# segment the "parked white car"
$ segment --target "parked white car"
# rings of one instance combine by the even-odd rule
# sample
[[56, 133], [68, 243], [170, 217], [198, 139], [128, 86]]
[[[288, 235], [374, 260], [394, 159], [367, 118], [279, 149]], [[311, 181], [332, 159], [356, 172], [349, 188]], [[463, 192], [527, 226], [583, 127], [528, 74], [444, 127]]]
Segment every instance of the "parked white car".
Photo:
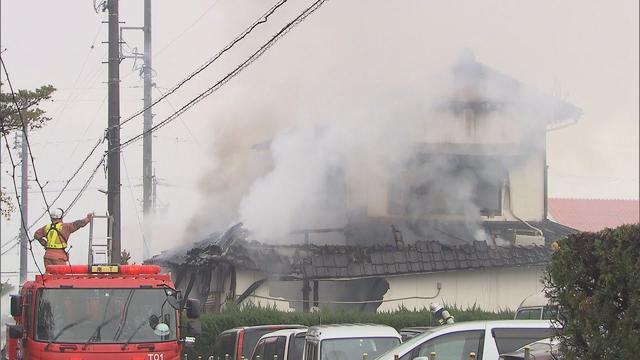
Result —
[[338, 325], [330, 325], [314, 326], [309, 328], [306, 335], [304, 354], [304, 360], [362, 360], [365, 358], [372, 360], [381, 354], [397, 346], [401, 343], [401, 337], [399, 333], [391, 327], [383, 325], [367, 324], [342, 324]]
[[277, 331], [263, 335], [258, 341], [252, 354], [251, 360], [266, 359], [275, 359], [277, 355], [277, 360], [301, 360], [303, 355], [305, 336], [307, 329], [290, 329]]
[[409, 340], [395, 348], [378, 357], [377, 360], [393, 360], [395, 355], [399, 356], [400, 360], [428, 360], [431, 353], [435, 351], [437, 360], [468, 360], [471, 352], [475, 352], [478, 360], [497, 360], [500, 354], [512, 352], [527, 344], [546, 338], [554, 336], [557, 330], [553, 326], [552, 321], [536, 320], [517, 321], [513, 320], [505, 320], [501, 321], [484, 321], [462, 322], [433, 328]]

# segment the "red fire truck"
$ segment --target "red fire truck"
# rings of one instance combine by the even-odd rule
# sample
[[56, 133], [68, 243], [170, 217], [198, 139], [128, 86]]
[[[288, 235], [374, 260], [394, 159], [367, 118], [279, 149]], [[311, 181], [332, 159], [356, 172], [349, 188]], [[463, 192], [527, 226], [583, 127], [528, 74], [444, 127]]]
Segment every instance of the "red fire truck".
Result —
[[[200, 331], [200, 305], [198, 300], [182, 298], [167, 274], [160, 274], [160, 268], [155, 265], [55, 265], [46, 267], [46, 273], [24, 283], [19, 295], [11, 296], [11, 314], [15, 320], [15, 324], [7, 325], [7, 340], [6, 349], [8, 359], [53, 360], [61, 359], [80, 360], [178, 360], [184, 346], [193, 344]], [[186, 316], [189, 320], [181, 323], [182, 310], [186, 310]]]

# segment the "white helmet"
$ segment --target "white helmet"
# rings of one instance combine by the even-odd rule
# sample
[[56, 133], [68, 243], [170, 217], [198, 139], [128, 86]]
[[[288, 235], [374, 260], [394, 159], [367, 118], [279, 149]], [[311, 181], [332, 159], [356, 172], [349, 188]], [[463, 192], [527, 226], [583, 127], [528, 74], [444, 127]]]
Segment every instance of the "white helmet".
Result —
[[168, 325], [164, 323], [158, 323], [158, 324], [154, 329], [154, 333], [159, 336], [166, 336], [170, 334], [170, 329]]
[[61, 208], [57, 208], [50, 212], [50, 215], [51, 219], [62, 219], [64, 214], [64, 212]]

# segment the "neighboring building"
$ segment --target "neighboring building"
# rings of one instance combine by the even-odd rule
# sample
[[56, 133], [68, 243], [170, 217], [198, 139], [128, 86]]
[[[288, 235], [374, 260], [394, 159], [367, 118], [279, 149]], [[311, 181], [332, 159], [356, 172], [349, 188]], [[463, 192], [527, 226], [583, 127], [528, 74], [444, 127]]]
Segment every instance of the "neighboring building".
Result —
[[[492, 310], [516, 307], [523, 298], [540, 290], [542, 271], [551, 254], [545, 245], [576, 230], [547, 219], [546, 129], [575, 121], [581, 114], [581, 110], [566, 102], [540, 94], [517, 81], [476, 61], [471, 54], [467, 54], [451, 69], [449, 90], [432, 110], [425, 115], [424, 128], [412, 133], [413, 153], [401, 168], [373, 174], [371, 164], [353, 155], [333, 178], [332, 194], [344, 194], [343, 201], [332, 202], [331, 214], [345, 214], [336, 223], [321, 229], [302, 229], [281, 243], [293, 244], [277, 246], [247, 240], [247, 233], [238, 225], [220, 235], [213, 235], [188, 248], [170, 250], [150, 260], [171, 270], [179, 287], [195, 290], [210, 310], [217, 311], [226, 301], [272, 303], [284, 309], [307, 309], [315, 303], [322, 307], [341, 307], [371, 310], [389, 310], [399, 306], [420, 307], [430, 304], [429, 297], [460, 306], [475, 305]], [[279, 298], [298, 301], [273, 300]]]
[[602, 230], [606, 228], [614, 228], [624, 224], [635, 224], [640, 223], [640, 200], [589, 199], [570, 199], [552, 198], [548, 200], [549, 206], [549, 216], [556, 221], [581, 231], [588, 231], [593, 232]]

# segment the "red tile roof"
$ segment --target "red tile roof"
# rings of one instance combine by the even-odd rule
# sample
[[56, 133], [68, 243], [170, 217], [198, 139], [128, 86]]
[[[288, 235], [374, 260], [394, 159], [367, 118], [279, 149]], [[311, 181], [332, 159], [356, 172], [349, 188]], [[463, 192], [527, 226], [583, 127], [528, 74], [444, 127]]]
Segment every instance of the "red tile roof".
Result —
[[612, 228], [624, 224], [631, 224], [640, 223], [640, 200], [620, 200], [598, 199], [563, 199], [553, 198], [548, 200], [548, 208], [550, 216], [556, 221], [564, 225], [583, 231], [598, 231], [608, 227]]

